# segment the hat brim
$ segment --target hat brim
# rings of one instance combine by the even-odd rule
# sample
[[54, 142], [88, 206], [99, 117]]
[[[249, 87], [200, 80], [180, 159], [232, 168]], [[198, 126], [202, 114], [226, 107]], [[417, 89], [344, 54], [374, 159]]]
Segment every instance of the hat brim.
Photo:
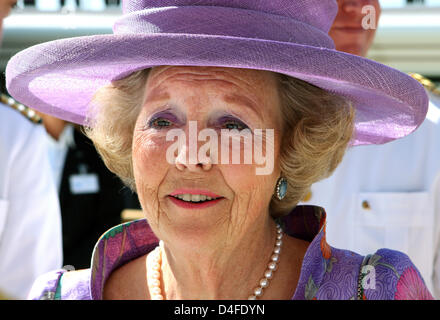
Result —
[[175, 34], [159, 34], [145, 34], [101, 35], [71, 38], [53, 41], [37, 45], [20, 52], [10, 59], [6, 69], [6, 83], [8, 91], [15, 99], [28, 106], [37, 110], [74, 123], [84, 124], [90, 102], [96, 91], [113, 80], [122, 78], [137, 70], [164, 65], [193, 66], [214, 66], [266, 70], [289, 75], [350, 99], [356, 109], [356, 128], [352, 145], [381, 144], [408, 135], [422, 123], [427, 113], [429, 100], [424, 88], [415, 80], [402, 72], [376, 62], [364, 58], [330, 49], [285, 42], [222, 36]]

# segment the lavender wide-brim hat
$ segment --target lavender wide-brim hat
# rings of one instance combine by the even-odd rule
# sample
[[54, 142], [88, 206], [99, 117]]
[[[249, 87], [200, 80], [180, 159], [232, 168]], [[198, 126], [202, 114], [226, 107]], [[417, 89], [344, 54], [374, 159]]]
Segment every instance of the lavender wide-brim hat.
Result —
[[84, 124], [92, 98], [98, 89], [137, 70], [164, 65], [189, 66], [215, 66], [266, 70], [289, 75], [350, 99], [356, 108], [356, 129], [351, 145], [380, 144], [405, 136], [415, 130], [423, 121], [426, 115], [429, 101], [425, 90], [418, 82], [407, 75], [394, 69], [367, 59], [335, 50], [333, 42], [328, 33], [338, 9], [336, 0], [123, 0], [123, 16], [114, 23], [113, 34], [71, 38], [53, 41], [37, 45], [20, 52], [10, 59], [6, 69], [6, 82], [9, 93], [20, 102], [43, 113], [49, 114], [75, 123]]

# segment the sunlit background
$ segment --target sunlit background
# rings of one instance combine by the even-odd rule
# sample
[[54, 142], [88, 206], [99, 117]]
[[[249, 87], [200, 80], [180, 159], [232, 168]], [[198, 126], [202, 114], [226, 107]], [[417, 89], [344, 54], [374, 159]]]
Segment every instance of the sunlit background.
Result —
[[[61, 38], [97, 34], [111, 33], [113, 21], [121, 15], [121, 0], [18, 0], [17, 6], [12, 13], [4, 22], [4, 34], [3, 41], [0, 51], [0, 67], [3, 72], [9, 58], [18, 51], [35, 44]], [[383, 11], [375, 42], [369, 53], [369, 58], [394, 67], [404, 72], [410, 72], [419, 73], [435, 81], [440, 83], [440, 0], [381, 0]], [[4, 75], [2, 71], [2, 92], [4, 89]]]

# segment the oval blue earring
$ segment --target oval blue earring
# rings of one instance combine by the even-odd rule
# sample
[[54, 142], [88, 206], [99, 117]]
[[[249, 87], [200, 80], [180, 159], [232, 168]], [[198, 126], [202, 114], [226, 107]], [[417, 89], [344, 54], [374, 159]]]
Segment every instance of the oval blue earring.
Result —
[[276, 195], [279, 200], [282, 200], [285, 196], [287, 192], [287, 181], [285, 178], [281, 177], [280, 177], [277, 182], [276, 187]]

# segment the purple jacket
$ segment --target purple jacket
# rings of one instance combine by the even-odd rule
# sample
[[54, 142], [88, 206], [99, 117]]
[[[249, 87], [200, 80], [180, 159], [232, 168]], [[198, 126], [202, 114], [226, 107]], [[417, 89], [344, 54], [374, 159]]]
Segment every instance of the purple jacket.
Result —
[[[372, 255], [362, 256], [351, 251], [333, 248], [326, 243], [325, 226], [326, 214], [322, 208], [314, 206], [298, 206], [291, 213], [279, 220], [285, 232], [290, 235], [310, 242], [303, 261], [299, 281], [292, 299], [307, 300], [362, 300], [425, 299], [433, 299], [416, 267], [404, 253], [382, 248]], [[91, 268], [77, 271], [57, 270], [40, 276], [35, 282], [28, 299], [48, 299], [101, 300], [104, 286], [113, 270], [128, 262], [148, 253], [158, 245], [158, 240], [149, 227], [145, 218], [116, 226], [105, 233], [99, 240], [94, 249]]]

